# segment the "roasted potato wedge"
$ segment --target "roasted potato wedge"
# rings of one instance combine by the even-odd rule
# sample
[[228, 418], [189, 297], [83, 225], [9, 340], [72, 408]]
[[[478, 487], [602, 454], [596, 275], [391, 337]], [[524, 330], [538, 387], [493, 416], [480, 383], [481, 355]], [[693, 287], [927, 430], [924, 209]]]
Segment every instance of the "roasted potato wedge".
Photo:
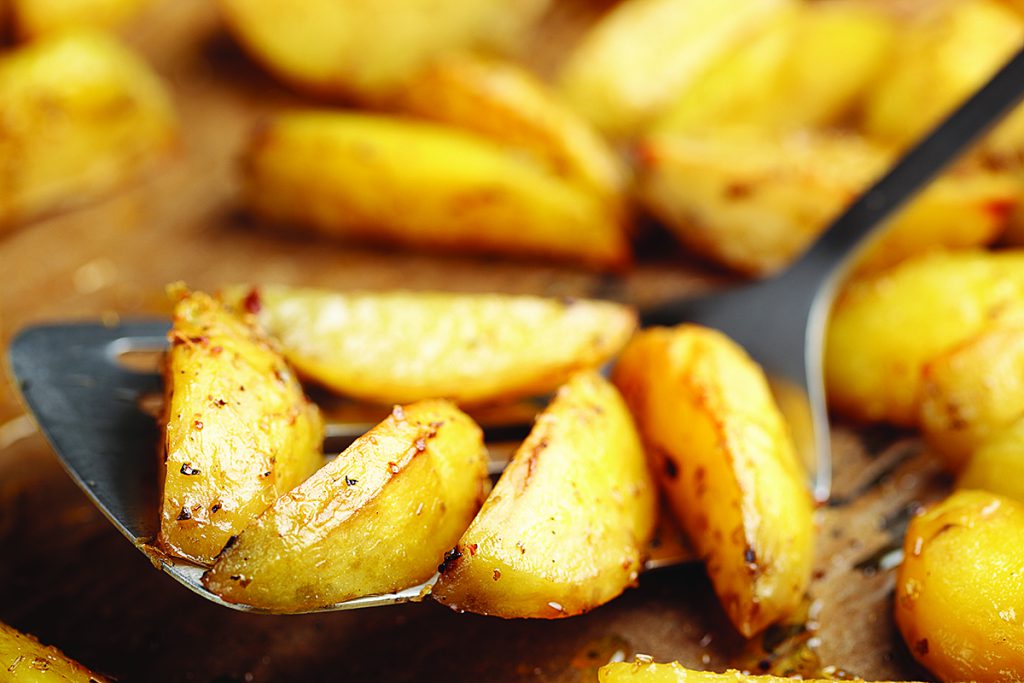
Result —
[[561, 177], [587, 188], [608, 199], [610, 205], [621, 212], [627, 175], [624, 163], [578, 113], [564, 105], [544, 83], [524, 69], [510, 62], [484, 59], [463, 55], [439, 60], [425, 69], [410, 81], [402, 96], [402, 108], [411, 114], [475, 132], [513, 148], [528, 152]]
[[[1019, 321], [1007, 323], [997, 321], [975, 336], [926, 363], [923, 368], [923, 386], [920, 415], [922, 429], [932, 450], [942, 455], [950, 469], [960, 470], [973, 452], [990, 437], [1007, 428], [1015, 422], [1024, 419], [1024, 314]], [[1024, 301], [1019, 301], [1020, 308], [1024, 312]]]
[[[889, 163], [891, 152], [858, 136], [808, 131], [792, 134], [771, 135], [746, 127], [713, 131], [700, 136], [658, 135], [644, 140], [639, 147], [639, 193], [644, 204], [669, 227], [684, 244], [712, 260], [749, 275], [758, 276], [774, 272], [790, 263]], [[1004, 228], [1021, 195], [1022, 183], [1009, 173], [965, 165], [940, 178], [896, 216], [882, 237], [863, 254], [858, 266], [862, 270], [876, 270], [927, 250], [981, 246], [994, 240]]]
[[159, 544], [171, 554], [209, 564], [225, 545], [273, 502], [311, 475], [322, 463], [323, 426], [317, 407], [308, 401], [288, 364], [261, 332], [205, 294], [180, 292], [169, 337], [171, 346], [165, 365], [165, 392], [163, 476]]
[[176, 134], [175, 118], [163, 84], [140, 59], [109, 37], [90, 33], [76, 33], [24, 46], [0, 57], [0, 100], [3, 104], [0, 135], [0, 229], [56, 209], [71, 207], [96, 198], [136, 178], [172, 149]]
[[290, 362], [305, 376], [340, 393], [379, 403], [399, 403], [444, 396], [462, 404], [490, 403], [553, 391], [577, 370], [598, 367], [620, 351], [636, 327], [636, 312], [624, 305], [590, 300], [563, 300], [526, 296], [424, 292], [341, 292], [281, 286], [234, 286], [222, 291], [223, 299], [238, 310], [252, 310], [263, 327], [279, 341]]
[[488, 484], [486, 455], [480, 427], [448, 401], [432, 400], [394, 409], [392, 414], [304, 483], [280, 499], [239, 536], [204, 577], [204, 585], [227, 600], [279, 612], [302, 612], [353, 598], [394, 591], [428, 579], [469, 524], [485, 496]]
[[707, 570], [725, 610], [737, 630], [749, 637], [797, 609], [809, 584], [813, 547], [812, 501], [787, 426], [773, 399], [764, 373], [741, 348], [719, 332], [686, 323], [675, 328], [652, 328], [641, 332], [627, 345], [614, 370], [613, 379], [636, 417], [650, 460], [676, 517], [681, 521], [698, 555], [707, 562]]
[[109, 29], [118, 27], [135, 15], [147, 4], [150, 0], [7, 0], [10, 4], [10, 10], [18, 36], [23, 39], [34, 39], [84, 28]]
[[[878, 83], [870, 92], [864, 107], [863, 129], [870, 135], [904, 146], [921, 137], [962, 101], [985, 82], [1024, 42], [1024, 20], [997, 0], [964, 0], [957, 2], [937, 2], [905, 23], [900, 32], [900, 39], [891, 60]], [[1018, 109], [992, 132], [984, 145], [1003, 154], [1019, 152], [1024, 146], [1024, 109]]]
[[[751, 675], [732, 670], [722, 673], [714, 673], [687, 669], [677, 662], [665, 663], [657, 663], [642, 660], [638, 657], [633, 663], [624, 662], [612, 663], [601, 667], [599, 674], [599, 683], [782, 683], [793, 678], [768, 675]], [[836, 679], [802, 679], [809, 683], [826, 683], [835, 680]]]
[[1019, 681], [1024, 671], [1024, 582], [1022, 578], [1021, 549], [1024, 545], [1024, 504], [993, 494], [977, 491], [960, 491], [911, 520], [904, 543], [904, 559], [896, 576], [895, 619], [912, 655], [942, 681], [975, 681], [979, 683]]
[[377, 116], [328, 112], [303, 112], [279, 116], [255, 136], [244, 158], [245, 194], [248, 207], [261, 217], [331, 235], [409, 246], [465, 251], [543, 256], [598, 268], [618, 268], [629, 260], [629, 245], [622, 225], [600, 196], [569, 183], [541, 165], [486, 138], [435, 124]]
[[290, 0], [220, 0], [219, 4], [229, 27], [252, 56], [283, 80], [296, 87], [322, 95], [339, 96], [370, 104], [386, 103], [396, 96], [410, 77], [426, 63], [442, 54], [483, 46], [514, 49], [521, 35], [546, 8], [550, 0], [521, 0], [513, 4], [498, 0], [365, 0], [342, 2], [331, 0], [306, 0], [299, 12]]
[[653, 125], [656, 132], [697, 133], [727, 125], [747, 125], [765, 132], [778, 132], [810, 126], [829, 126], [843, 120], [876, 78], [891, 49], [897, 26], [894, 20], [875, 8], [849, 3], [806, 3], [792, 6], [769, 17], [751, 38], [725, 54], [704, 73], [685, 88]]
[[978, 334], [1000, 316], [1024, 303], [1024, 250], [991, 253], [975, 251], [930, 255], [910, 259], [888, 270], [851, 281], [840, 292], [834, 304], [826, 336], [824, 364], [826, 385], [831, 407], [850, 416], [867, 421], [885, 421], [904, 426], [918, 425], [924, 384], [924, 365]]
[[106, 683], [107, 679], [69, 658], [54, 646], [44, 646], [34, 637], [24, 634], [5, 624], [0, 621], [0, 672], [3, 672], [3, 680], [9, 683], [46, 683], [64, 681], [71, 683]]
[[504, 617], [557, 618], [580, 614], [611, 600], [636, 581], [656, 520], [656, 493], [633, 421], [617, 390], [595, 372], [575, 374], [561, 389], [518, 450], [475, 519], [443, 564], [431, 595], [454, 609]]
[[716, 0], [692, 0], [682, 5], [674, 0], [625, 0], [607, 13], [589, 32], [571, 54], [560, 75], [560, 89], [569, 103], [604, 132], [616, 137], [626, 137], [636, 134], [670, 105], [680, 92], [696, 80], [721, 57], [755, 34], [756, 28], [776, 13], [794, 5], [790, 0], [743, 0], [739, 2], [723, 3]]
[[998, 494], [1024, 503], [1024, 419], [1018, 419], [1014, 424], [997, 432], [986, 439], [975, 449], [963, 468], [957, 481], [958, 488], [983, 490]]

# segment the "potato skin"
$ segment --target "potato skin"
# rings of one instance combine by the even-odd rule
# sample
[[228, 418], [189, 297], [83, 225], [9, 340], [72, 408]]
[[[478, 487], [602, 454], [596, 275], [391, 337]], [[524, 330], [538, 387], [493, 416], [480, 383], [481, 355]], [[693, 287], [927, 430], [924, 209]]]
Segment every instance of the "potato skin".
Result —
[[810, 579], [813, 540], [812, 501], [786, 425], [772, 397], [762, 370], [733, 342], [717, 331], [688, 324], [670, 328], [652, 328], [637, 334], [620, 357], [613, 376], [637, 420], [653, 468], [673, 510], [689, 536], [699, 557], [704, 558], [716, 592], [735, 627], [747, 638], [790, 613], [800, 604]]
[[274, 501], [312, 474], [322, 463], [323, 424], [317, 407], [307, 400], [295, 376], [283, 358], [263, 334], [204, 293], [183, 294], [176, 306], [169, 338], [171, 345], [164, 371], [165, 381], [164, 448], [159, 545], [171, 554], [209, 564], [224, 546]]
[[985, 439], [974, 450], [960, 473], [957, 482], [958, 488], [983, 490], [1001, 495], [1024, 503], [1024, 419], [1019, 419], [1011, 426], [1003, 429]]
[[602, 198], [563, 180], [539, 164], [481, 136], [425, 122], [370, 115], [310, 111], [280, 115], [257, 133], [243, 158], [245, 195], [248, 208], [263, 218], [328, 235], [410, 247], [544, 257], [601, 269], [624, 267], [631, 255], [624, 228]]
[[82, 32], [41, 41], [14, 50], [0, 57], [0, 100], [3, 104], [3, 119], [0, 131], [0, 230], [52, 211], [76, 206], [99, 197], [135, 179], [168, 155], [175, 145], [177, 123], [164, 84], [145, 63], [112, 38], [101, 34]]
[[1024, 504], [986, 492], [961, 490], [912, 520], [904, 542], [904, 560], [897, 573], [895, 612], [896, 623], [915, 658], [943, 681], [1007, 682], [1024, 680], [1024, 584], [1020, 549], [1024, 547]]
[[[612, 663], [601, 667], [598, 673], [600, 683], [782, 683], [792, 678], [766, 675], [749, 675], [733, 670], [722, 673], [705, 672], [687, 669], [677, 662], [659, 663], [636, 661], [631, 663], [625, 662]], [[802, 679], [810, 683], [829, 683], [824, 679]]]
[[959, 471], [982, 444], [1024, 417], [1024, 319], [1015, 321], [998, 320], [973, 337], [927, 363], [923, 369], [923, 387], [920, 413], [922, 430], [931, 449], [942, 455], [950, 470]]
[[278, 339], [287, 358], [303, 375], [337, 392], [370, 401], [387, 404], [408, 402], [443, 396], [464, 405], [491, 403], [552, 392], [576, 371], [600, 366], [621, 350], [636, 327], [636, 314], [630, 307], [588, 299], [567, 301], [528, 296], [426, 292], [337, 292], [308, 288], [265, 285], [257, 287], [235, 286], [224, 289], [223, 299], [238, 310], [252, 309], [266, 332]]
[[583, 613], [614, 598], [636, 580], [656, 519], [656, 493], [632, 419], [616, 389], [595, 372], [580, 372], [562, 387], [513, 457], [482, 508], [445, 562], [432, 597], [454, 609], [503, 617], [559, 618]]
[[276, 612], [302, 612], [357, 597], [395, 591], [428, 579], [471, 521], [483, 499], [488, 484], [486, 452], [480, 427], [448, 401], [430, 400], [402, 407], [396, 406], [391, 415], [302, 484], [278, 500], [227, 549], [203, 579], [205, 586], [226, 600]]
[[82, 665], [68, 657], [55, 647], [42, 645], [37, 639], [30, 635], [22, 633], [0, 621], [0, 672], [3, 672], [3, 680], [9, 683], [51, 683], [55, 681], [66, 681], [70, 683], [106, 683], [108, 679], [91, 671]]
[[918, 422], [923, 390], [923, 369], [925, 364], [990, 326], [1000, 315], [1024, 301], [1024, 251], [986, 252], [966, 251], [956, 253], [936, 254], [913, 258], [888, 270], [847, 283], [835, 301], [826, 335], [825, 354], [825, 379], [831, 407], [850, 416], [869, 421], [887, 421], [898, 425], [915, 426]]

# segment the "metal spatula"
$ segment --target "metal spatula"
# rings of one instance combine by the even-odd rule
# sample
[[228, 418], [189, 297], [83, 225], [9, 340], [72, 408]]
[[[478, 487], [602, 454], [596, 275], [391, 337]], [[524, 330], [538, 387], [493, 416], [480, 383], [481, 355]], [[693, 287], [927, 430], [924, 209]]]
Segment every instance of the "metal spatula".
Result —
[[[722, 330], [745, 347], [796, 400], [784, 402], [792, 408], [788, 416], [810, 469], [812, 489], [821, 501], [828, 497], [830, 477], [829, 431], [821, 373], [823, 333], [836, 284], [850, 255], [897, 209], [1024, 94], [1024, 50], [951, 117], [905, 156], [884, 178], [860, 197], [794, 265], [777, 277], [707, 297], [671, 302], [642, 316], [645, 325], [695, 322]], [[127, 353], [163, 350], [168, 322], [150, 321], [116, 324], [68, 324], [41, 326], [23, 330], [10, 345], [9, 361], [23, 398], [69, 473], [112, 523], [159, 567], [202, 597], [235, 609], [253, 611], [247, 606], [227, 603], [205, 589], [200, 581], [204, 568], [166, 555], [150, 545], [158, 526], [158, 484], [155, 451], [158, 435], [154, 418], [139, 405], [145, 397], [161, 392], [161, 379], [155, 372], [134, 370], [121, 361]], [[315, 610], [325, 611], [375, 606], [415, 600], [426, 594], [432, 581], [394, 593], [356, 599]], [[687, 556], [682, 549], [669, 543], [653, 555], [652, 565], [669, 564]]]

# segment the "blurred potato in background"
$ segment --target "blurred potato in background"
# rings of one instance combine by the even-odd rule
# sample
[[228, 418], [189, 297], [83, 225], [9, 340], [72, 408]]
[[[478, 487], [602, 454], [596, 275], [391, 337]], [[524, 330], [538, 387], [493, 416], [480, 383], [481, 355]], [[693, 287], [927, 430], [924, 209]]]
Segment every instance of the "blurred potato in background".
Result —
[[10, 4], [10, 12], [16, 35], [19, 39], [29, 40], [84, 28], [111, 29], [120, 26], [134, 16], [152, 0], [7, 0]]

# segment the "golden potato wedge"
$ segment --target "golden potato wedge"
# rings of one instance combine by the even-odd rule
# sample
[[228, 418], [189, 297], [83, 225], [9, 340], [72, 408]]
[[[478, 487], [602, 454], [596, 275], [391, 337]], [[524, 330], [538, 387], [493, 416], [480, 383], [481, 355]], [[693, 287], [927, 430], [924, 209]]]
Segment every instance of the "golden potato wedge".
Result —
[[767, 133], [811, 126], [833, 125], [843, 119], [877, 76], [891, 49], [897, 25], [891, 17], [871, 6], [832, 3], [797, 4], [768, 18], [750, 39], [725, 54], [704, 73], [683, 90], [652, 127], [657, 133], [676, 132], [691, 133], [727, 125], [748, 125]]
[[0, 57], [0, 100], [3, 104], [0, 138], [0, 228], [58, 209], [74, 206], [96, 198], [136, 178], [171, 150], [176, 136], [175, 118], [164, 85], [146, 65], [112, 38], [98, 34], [78, 33], [30, 44]]
[[434, 124], [386, 117], [332, 112], [302, 112], [280, 116], [260, 131], [249, 147], [244, 162], [246, 204], [258, 215], [330, 235], [415, 247], [538, 256], [574, 262], [596, 268], [618, 268], [629, 260], [629, 245], [623, 228], [602, 197], [569, 183], [538, 164], [481, 136]]
[[395, 407], [392, 414], [300, 486], [278, 500], [227, 549], [203, 579], [207, 588], [229, 601], [280, 612], [300, 612], [362, 596], [388, 592], [415, 585], [433, 575], [445, 554], [469, 525], [484, 498], [488, 484], [487, 459], [480, 427], [448, 401], [432, 400]]
[[84, 28], [109, 29], [118, 27], [135, 15], [147, 4], [149, 0], [8, 0], [17, 35], [23, 39], [35, 39]]
[[1024, 250], [991, 253], [971, 251], [915, 257], [877, 274], [853, 280], [845, 286], [836, 299], [826, 336], [824, 363], [826, 386], [831, 407], [852, 417], [872, 421], [882, 420], [905, 426], [917, 425], [923, 393], [923, 369], [926, 363], [976, 335], [1000, 315], [1024, 302]]
[[444, 396], [462, 404], [480, 404], [551, 392], [577, 370], [600, 367], [621, 349], [637, 326], [636, 313], [622, 304], [579, 299], [563, 300], [526, 296], [424, 292], [342, 292], [281, 286], [237, 286], [226, 288], [221, 297], [236, 309], [252, 311], [268, 333], [278, 339], [287, 358], [303, 375], [340, 393], [379, 403], [399, 403]]
[[220, 0], [219, 4], [228, 26], [248, 52], [277, 76], [295, 87], [318, 94], [344, 97], [371, 104], [385, 103], [399, 93], [407, 80], [428, 61], [443, 54], [481, 46], [513, 48], [519, 36], [547, 7], [549, 0], [521, 0], [511, 4], [500, 0], [364, 0], [340, 2], [333, 0], [306, 0], [299, 12], [291, 0]]
[[[983, 84], [1024, 42], [1024, 20], [997, 0], [963, 0], [959, 2], [936, 3], [904, 24], [898, 44], [882, 77], [866, 99], [863, 126], [867, 133], [904, 147], [922, 136], [964, 99]], [[1005, 151], [1015, 149], [1019, 151], [1024, 143], [1024, 109], [1019, 109], [998, 127], [989, 138], [989, 144]]]
[[814, 527], [812, 519], [813, 503], [787, 427], [774, 401], [763, 372], [740, 347], [716, 330], [686, 324], [671, 328], [651, 328], [636, 335], [621, 356], [612, 376], [637, 420], [652, 465], [673, 510], [689, 536], [698, 555], [704, 559], [716, 591], [733, 625], [748, 638], [798, 608], [810, 579]]
[[201, 563], [210, 563], [231, 539], [282, 495], [303, 481], [322, 464], [323, 425], [317, 407], [308, 401], [285, 360], [259, 331], [203, 293], [183, 293], [175, 308], [169, 339], [171, 346], [165, 365], [165, 393], [163, 474], [159, 544], [169, 553]]
[[904, 639], [916, 659], [943, 681], [975, 681], [979, 683], [1020, 681], [1024, 672], [1024, 581], [1022, 577], [1021, 549], [1024, 545], [1024, 504], [993, 494], [977, 491], [960, 491], [911, 520], [904, 543], [904, 559], [896, 574], [895, 619]]
[[657, 117], [687, 87], [697, 79], [721, 57], [752, 36], [759, 25], [775, 13], [795, 4], [789, 0], [744, 0], [726, 3], [719, 0], [694, 0], [681, 4], [675, 0], [625, 0], [610, 11], [593, 27], [571, 54], [560, 75], [560, 89], [569, 103], [605, 133], [618, 137], [632, 136]]
[[957, 481], [957, 488], [983, 490], [1001, 495], [1024, 503], [1024, 419], [1018, 419], [1014, 424], [997, 432], [986, 439], [975, 449], [963, 468]]
[[[730, 670], [724, 673], [716, 673], [687, 669], [677, 662], [659, 663], [643, 660], [638, 656], [637, 661], [611, 663], [601, 667], [598, 673], [600, 683], [782, 683], [793, 678], [768, 675], [748, 675], [735, 670]], [[808, 683], [827, 683], [836, 679], [802, 679]]]
[[0, 672], [3, 672], [3, 680], [9, 683], [45, 683], [59, 681], [65, 681], [69, 683], [106, 683], [107, 679], [69, 658], [55, 647], [42, 645], [37, 639], [0, 622]]
[[432, 597], [454, 609], [504, 617], [557, 618], [581, 614], [614, 598], [635, 581], [642, 566], [642, 556], [656, 524], [657, 496], [633, 420], [616, 389], [595, 372], [579, 372], [562, 387], [513, 457], [479, 513], [442, 566]]
[[[653, 136], [640, 143], [639, 195], [647, 208], [664, 222], [685, 245], [716, 262], [752, 276], [772, 273], [791, 262], [890, 163], [891, 152], [858, 136], [819, 131], [772, 135], [746, 127], [714, 130], [699, 136], [671, 134]], [[1022, 182], [1010, 173], [964, 165], [937, 180], [894, 218], [884, 234], [864, 252], [858, 267], [862, 270], [876, 270], [923, 251], [985, 245], [999, 236], [1022, 193]]]
[[[923, 368], [923, 386], [920, 414], [921, 425], [930, 448], [944, 457], [949, 469], [960, 470], [975, 450], [986, 440], [1024, 417], [1024, 321], [1005, 323], [996, 321], [971, 338], [926, 363]], [[1024, 300], [1018, 303], [1024, 311]]]
[[560, 176], [606, 197], [613, 208], [621, 211], [627, 179], [625, 164], [579, 114], [562, 103], [545, 84], [529, 72], [513, 63], [462, 55], [439, 60], [425, 69], [410, 81], [402, 96], [401, 105], [404, 110], [414, 115], [475, 132], [516, 149], [527, 151]]

